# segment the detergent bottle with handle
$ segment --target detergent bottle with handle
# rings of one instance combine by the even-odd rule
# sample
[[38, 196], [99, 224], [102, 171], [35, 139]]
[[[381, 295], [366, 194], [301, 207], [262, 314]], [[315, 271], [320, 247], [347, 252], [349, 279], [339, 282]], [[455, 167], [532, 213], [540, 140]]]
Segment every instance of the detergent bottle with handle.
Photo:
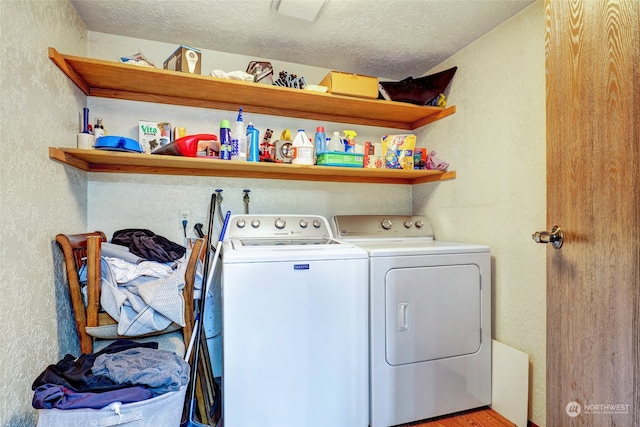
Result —
[[337, 132], [333, 132], [333, 135], [329, 142], [327, 147], [329, 152], [333, 151], [334, 152], [344, 152], [344, 146], [341, 140], [339, 132], [335, 131]]
[[314, 146], [306, 135], [303, 129], [299, 129], [298, 133], [294, 139], [292, 146], [292, 164], [313, 165], [314, 163]]

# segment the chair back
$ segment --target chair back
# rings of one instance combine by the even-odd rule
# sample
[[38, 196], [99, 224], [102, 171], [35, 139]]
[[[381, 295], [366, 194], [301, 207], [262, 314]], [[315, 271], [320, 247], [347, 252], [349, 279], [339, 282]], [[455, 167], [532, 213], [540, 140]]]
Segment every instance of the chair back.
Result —
[[[64, 256], [67, 278], [76, 325], [82, 353], [92, 353], [94, 346], [94, 337], [87, 332], [87, 327], [91, 328], [112, 325], [117, 329], [117, 322], [105, 312], [100, 310], [101, 256], [101, 244], [107, 240], [104, 232], [97, 232], [70, 235], [58, 234], [55, 239], [59, 243]], [[188, 343], [193, 332], [194, 322], [194, 290], [198, 260], [201, 256], [206, 243], [206, 239], [197, 239], [194, 244], [187, 265], [185, 275], [185, 286], [183, 290], [185, 326], [181, 327], [183, 343]], [[82, 265], [83, 259], [87, 266], [87, 305], [84, 304], [78, 271]], [[145, 335], [145, 337], [169, 333], [181, 328], [174, 324], [165, 330], [152, 334]], [[123, 336], [114, 336], [113, 339], [123, 338], [134, 339], [137, 337]]]
[[104, 233], [99, 231], [89, 233], [75, 234], [68, 235], [64, 234], [57, 234], [56, 239], [62, 250], [64, 258], [68, 286], [70, 292], [71, 302], [82, 353], [91, 353], [93, 340], [91, 336], [86, 333], [86, 326], [97, 326], [97, 319], [93, 325], [88, 325], [87, 320], [87, 308], [84, 303], [78, 271], [82, 265], [84, 259], [87, 259], [88, 253], [88, 238], [92, 237], [102, 242], [106, 242], [106, 237]]

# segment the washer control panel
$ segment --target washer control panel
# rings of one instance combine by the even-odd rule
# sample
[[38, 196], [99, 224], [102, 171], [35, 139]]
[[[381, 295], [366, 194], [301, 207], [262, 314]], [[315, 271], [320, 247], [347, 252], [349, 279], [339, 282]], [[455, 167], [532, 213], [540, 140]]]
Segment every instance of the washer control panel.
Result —
[[327, 219], [318, 215], [299, 215], [239, 214], [231, 216], [225, 239], [268, 238], [276, 238], [281, 237], [306, 239], [323, 238], [334, 238]]
[[431, 225], [425, 216], [415, 215], [338, 215], [333, 218], [335, 233], [338, 238], [433, 238], [433, 231]]

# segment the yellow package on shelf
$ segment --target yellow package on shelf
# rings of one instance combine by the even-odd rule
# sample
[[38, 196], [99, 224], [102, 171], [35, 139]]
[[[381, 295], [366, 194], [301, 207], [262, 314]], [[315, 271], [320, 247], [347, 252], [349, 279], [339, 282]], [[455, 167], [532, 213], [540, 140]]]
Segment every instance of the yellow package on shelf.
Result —
[[321, 81], [320, 85], [328, 87], [328, 91], [333, 94], [350, 96], [374, 99], [378, 98], [378, 78], [374, 77], [357, 74], [353, 74], [336, 71], [332, 71]]

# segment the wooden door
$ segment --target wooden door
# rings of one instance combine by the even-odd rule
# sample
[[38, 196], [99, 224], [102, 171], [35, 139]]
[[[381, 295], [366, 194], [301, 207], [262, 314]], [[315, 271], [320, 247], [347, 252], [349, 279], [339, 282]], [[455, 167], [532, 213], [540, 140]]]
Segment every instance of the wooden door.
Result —
[[547, 144], [547, 229], [559, 224], [564, 230], [564, 245], [559, 249], [547, 247], [547, 427], [583, 425], [588, 426], [640, 426], [640, 90], [640, 2], [636, 0], [546, 0]]

